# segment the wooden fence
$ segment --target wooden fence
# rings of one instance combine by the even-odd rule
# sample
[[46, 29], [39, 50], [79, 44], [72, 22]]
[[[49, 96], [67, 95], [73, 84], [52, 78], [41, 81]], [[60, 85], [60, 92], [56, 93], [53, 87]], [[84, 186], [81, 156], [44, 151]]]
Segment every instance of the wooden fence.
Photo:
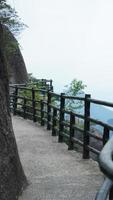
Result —
[[[94, 146], [92, 146], [90, 142], [91, 138], [95, 138], [93, 139], [99, 141], [102, 143], [102, 146], [109, 140], [110, 131], [113, 131], [113, 126], [96, 119], [92, 118], [90, 114], [91, 108], [91, 104], [96, 104], [105, 106], [113, 108], [113, 103], [92, 99], [90, 95], [86, 94], [85, 97], [66, 96], [64, 93], [58, 94], [55, 93], [50, 90], [42, 89], [31, 89], [26, 87], [20, 86], [14, 86], [10, 86], [12, 93], [10, 96], [10, 108], [14, 115], [21, 115], [24, 119], [27, 118], [31, 119], [35, 122], [39, 122], [41, 126], [46, 126], [48, 130], [52, 130], [52, 136], [58, 136], [58, 142], [62, 142], [65, 140], [68, 145], [68, 149], [70, 150], [74, 149], [76, 144], [82, 146], [83, 154], [83, 158], [85, 159], [89, 158], [90, 151], [98, 155], [101, 151]], [[66, 109], [66, 103], [67, 99], [69, 101], [73, 100], [74, 101], [83, 101], [84, 113], [82, 114], [73, 112]], [[94, 134], [91, 130], [91, 123], [94, 123], [95, 125], [99, 125], [103, 127], [103, 131], [102, 135]], [[81, 124], [78, 124], [77, 120], [78, 118]], [[81, 138], [79, 137], [81, 134]], [[77, 134], [75, 134], [78, 133], [78, 137]]]
[[11, 89], [12, 87], [10, 86], [22, 86], [20, 87], [24, 86], [22, 87], [27, 87], [31, 85], [35, 85], [34, 86], [38, 84], [39, 88], [40, 86], [42, 90], [43, 87], [43, 89], [47, 88], [46, 89], [53, 91], [53, 81], [50, 79], [51, 80], [47, 79], [36, 79], [36, 83], [35, 80], [33, 83], [31, 79], [31, 83], [16, 84], [11, 84], [9, 85]]

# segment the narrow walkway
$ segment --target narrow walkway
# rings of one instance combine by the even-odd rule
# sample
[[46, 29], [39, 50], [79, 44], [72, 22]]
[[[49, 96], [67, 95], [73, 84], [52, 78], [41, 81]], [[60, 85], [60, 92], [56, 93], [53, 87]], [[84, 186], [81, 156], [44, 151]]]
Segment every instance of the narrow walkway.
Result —
[[19, 200], [94, 200], [96, 193], [102, 182], [103, 178], [99, 170], [97, 163], [91, 160], [83, 160], [82, 155], [74, 151], [67, 151], [67, 144], [61, 144], [57, 142], [57, 137], [52, 137], [49, 131], [47, 131], [43, 128], [29, 120], [24, 120], [18, 117], [13, 117], [13, 123], [15, 134], [17, 141], [19, 152], [24, 169], [25, 172], [30, 184], [27, 189], [23, 193]]

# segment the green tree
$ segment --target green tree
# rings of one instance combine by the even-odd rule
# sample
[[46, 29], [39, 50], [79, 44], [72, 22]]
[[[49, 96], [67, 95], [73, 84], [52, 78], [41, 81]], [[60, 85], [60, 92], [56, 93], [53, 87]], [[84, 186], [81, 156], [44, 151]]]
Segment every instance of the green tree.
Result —
[[33, 84], [37, 82], [39, 80], [37, 78], [32, 75], [32, 73], [28, 73], [28, 82], [29, 84]]
[[18, 36], [25, 27], [28, 27], [23, 23], [22, 22], [15, 9], [11, 7], [12, 6], [8, 4], [6, 0], [0, 0], [0, 23], [3, 27], [3, 35], [4, 49], [2, 49], [6, 52], [4, 52], [6, 56], [6, 57], [11, 55], [10, 54], [15, 52], [19, 45], [18, 41], [16, 39], [16, 42], [12, 36], [11, 38], [10, 30], [13, 35]]
[[18, 34], [24, 29], [26, 25], [23, 23], [22, 22], [15, 9], [10, 6], [7, 2], [6, 0], [0, 0], [0, 22], [1, 24], [6, 26], [12, 33], [17, 35]]
[[21, 53], [19, 48], [19, 44], [15, 36], [18, 36], [22, 30], [26, 27], [22, 22], [14, 8], [13, 8], [8, 4], [6, 0], [0, 0], [0, 24], [2, 32], [2, 47], [1, 47], [4, 54], [7, 65], [10, 82], [11, 83], [18, 83], [22, 81], [23, 83], [27, 81], [27, 74], [25, 64]]
[[[64, 91], [67, 96], [74, 96], [72, 97], [79, 96], [83, 96], [84, 94], [84, 90], [86, 86], [81, 80], [73, 79], [71, 83], [70, 84], [65, 86], [65, 90]], [[69, 110], [73, 111], [77, 110], [79, 111], [83, 106], [83, 102], [81, 100], [67, 99], [66, 102], [66, 108]]]

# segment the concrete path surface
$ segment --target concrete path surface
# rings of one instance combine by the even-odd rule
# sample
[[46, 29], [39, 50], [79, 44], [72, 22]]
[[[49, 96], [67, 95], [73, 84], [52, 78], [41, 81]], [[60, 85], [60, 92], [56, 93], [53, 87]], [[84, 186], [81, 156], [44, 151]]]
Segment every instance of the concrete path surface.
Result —
[[13, 117], [13, 124], [21, 161], [23, 165], [24, 170], [29, 182], [29, 186], [27, 188], [23, 193], [19, 200], [94, 200], [97, 191], [103, 181], [103, 177], [99, 170], [98, 165], [95, 161], [89, 160], [83, 160], [81, 154], [74, 151], [68, 151], [66, 144], [62, 144], [57, 142], [57, 137], [52, 137], [50, 132], [29, 120], [24, 120], [18, 117]]

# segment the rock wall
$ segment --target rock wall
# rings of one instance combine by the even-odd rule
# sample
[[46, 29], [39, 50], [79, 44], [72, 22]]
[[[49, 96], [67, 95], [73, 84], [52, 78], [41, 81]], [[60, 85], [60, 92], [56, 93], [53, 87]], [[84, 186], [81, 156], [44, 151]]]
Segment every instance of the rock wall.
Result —
[[9, 83], [18, 84], [26, 83], [28, 79], [27, 74], [27, 72], [24, 60], [20, 50], [19, 45], [15, 37], [14, 36], [9, 30], [6, 26], [3, 26], [4, 36], [4, 46], [5, 54], [7, 62], [9, 78]]
[[13, 130], [10, 112], [9, 105], [9, 89], [8, 84], [9, 84], [8, 80], [7, 65], [6, 58], [5, 60], [6, 55], [4, 55], [4, 42], [2, 25], [0, 23], [0, 200], [17, 200], [19, 195], [20, 195], [23, 190], [27, 185], [27, 180], [24, 173], [20, 160], [17, 147], [15, 138]]

